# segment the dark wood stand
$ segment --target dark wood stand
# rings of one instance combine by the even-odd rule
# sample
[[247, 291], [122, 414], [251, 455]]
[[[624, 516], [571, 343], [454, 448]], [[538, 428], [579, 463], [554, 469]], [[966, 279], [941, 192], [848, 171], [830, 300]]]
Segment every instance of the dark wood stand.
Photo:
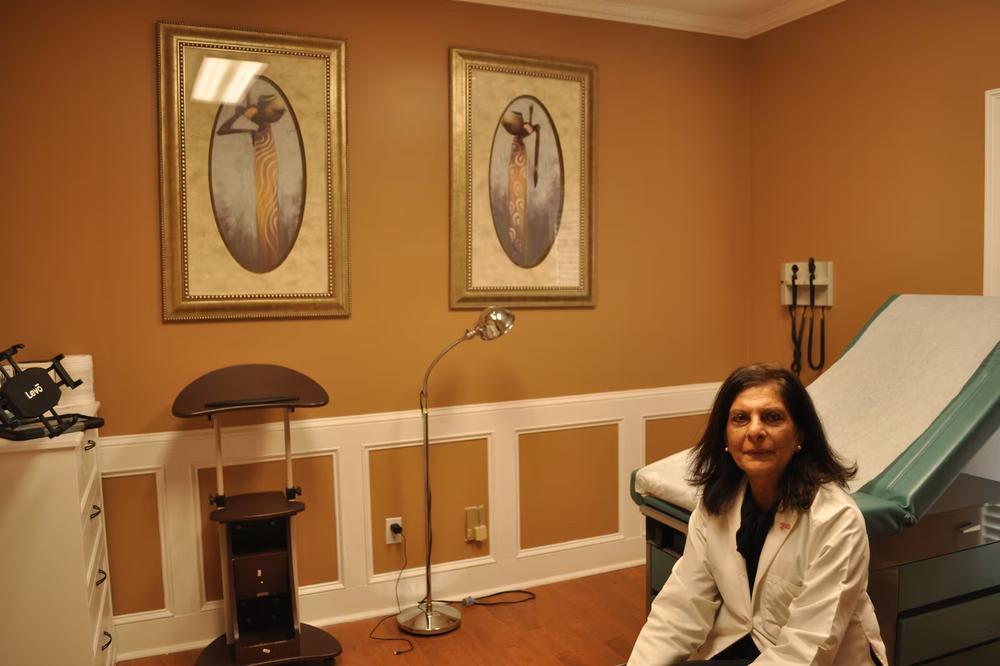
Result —
[[[217, 638], [199, 656], [195, 666], [251, 666], [316, 663], [332, 664], [343, 648], [331, 634], [298, 621], [297, 575], [293, 548], [294, 516], [305, 510], [305, 503], [294, 500], [302, 491], [292, 483], [289, 413], [296, 408], [326, 405], [328, 394], [311, 378], [285, 367], [270, 365], [241, 365], [216, 370], [200, 377], [182, 390], [173, 404], [173, 414], [180, 417], [206, 416], [213, 421], [216, 437], [216, 476], [218, 493], [209, 500], [218, 508], [209, 515], [219, 526], [226, 634]], [[224, 492], [220, 414], [227, 411], [276, 407], [284, 410], [286, 485], [285, 490], [226, 496]]]

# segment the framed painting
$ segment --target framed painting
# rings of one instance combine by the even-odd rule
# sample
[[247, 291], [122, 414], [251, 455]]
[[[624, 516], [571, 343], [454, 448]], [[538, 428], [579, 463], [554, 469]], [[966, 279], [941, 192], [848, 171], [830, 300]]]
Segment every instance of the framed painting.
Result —
[[158, 79], [161, 203], [162, 298], [164, 320], [217, 320], [348, 316], [350, 307], [347, 201], [345, 90], [345, 44], [335, 40], [162, 23], [158, 25]]
[[454, 49], [451, 53], [452, 99], [451, 248], [451, 308], [477, 308], [489, 303], [520, 307], [585, 307], [594, 305], [593, 116], [594, 66]]

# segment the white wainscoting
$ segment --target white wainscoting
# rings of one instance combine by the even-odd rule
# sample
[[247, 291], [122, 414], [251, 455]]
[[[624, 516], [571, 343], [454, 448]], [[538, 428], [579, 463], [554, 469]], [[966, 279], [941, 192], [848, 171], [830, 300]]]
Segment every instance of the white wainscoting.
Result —
[[[486, 437], [489, 443], [490, 556], [434, 566], [435, 598], [464, 598], [512, 588], [523, 588], [638, 565], [643, 562], [643, 520], [628, 496], [630, 471], [643, 465], [645, 454], [645, 419], [708, 411], [719, 383], [672, 387], [432, 409], [430, 425], [432, 442]], [[214, 435], [209, 426], [202, 430], [105, 437], [101, 441], [101, 467], [104, 477], [154, 470], [157, 474], [166, 609], [115, 618], [120, 660], [202, 647], [225, 631], [218, 602], [205, 604], [201, 572], [200, 523], [197, 469], [214, 465]], [[368, 452], [375, 447], [420, 442], [422, 430], [418, 409], [410, 411], [294, 421], [291, 426], [294, 456], [330, 455], [334, 462], [340, 580], [300, 588], [300, 620], [320, 626], [395, 613], [394, 576], [373, 575], [369, 523]], [[526, 551], [519, 546], [517, 462], [519, 432], [618, 422], [618, 501], [619, 533], [611, 536], [552, 545]], [[223, 419], [223, 444], [226, 464], [272, 460], [283, 455], [283, 426], [280, 422], [263, 425], [226, 428]], [[405, 571], [400, 584], [400, 601], [404, 607], [414, 604], [424, 594], [421, 568]]]

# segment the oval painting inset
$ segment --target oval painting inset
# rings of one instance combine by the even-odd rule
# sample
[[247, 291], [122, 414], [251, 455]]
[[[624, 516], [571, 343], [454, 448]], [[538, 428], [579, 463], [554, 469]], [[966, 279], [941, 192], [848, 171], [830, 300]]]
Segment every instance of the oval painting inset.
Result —
[[561, 145], [556, 127], [547, 109], [536, 97], [524, 95], [513, 99], [500, 115], [493, 139], [489, 171], [490, 203], [494, 227], [503, 250], [514, 264], [524, 268], [531, 268], [542, 262], [552, 248], [560, 225], [564, 194], [564, 172]]
[[286, 259], [295, 244], [302, 222], [306, 191], [304, 153], [300, 130], [292, 105], [277, 84], [265, 77], [258, 77], [247, 92], [247, 100], [239, 105], [224, 104], [219, 107], [213, 128], [209, 159], [211, 200], [218, 229], [230, 254], [244, 268], [257, 274], [274, 270]]

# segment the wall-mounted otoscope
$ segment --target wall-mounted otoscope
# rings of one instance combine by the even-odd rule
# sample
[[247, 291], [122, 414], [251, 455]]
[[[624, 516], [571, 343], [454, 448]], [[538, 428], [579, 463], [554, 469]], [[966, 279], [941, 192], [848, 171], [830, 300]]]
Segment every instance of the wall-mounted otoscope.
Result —
[[793, 352], [791, 367], [792, 371], [798, 376], [801, 370], [801, 346], [803, 329], [805, 322], [804, 316], [797, 327], [797, 320], [796, 311], [798, 300], [797, 295], [797, 284], [799, 268], [797, 264], [792, 264], [791, 269], [792, 274], [791, 281], [791, 302], [788, 307], [791, 321], [791, 336]]
[[816, 265], [814, 258], [810, 257], [808, 262], [809, 268], [809, 302], [810, 314], [809, 319], [808, 352], [807, 358], [810, 369], [819, 370], [825, 365], [825, 309], [821, 307], [820, 310], [821, 315], [820, 328], [819, 355], [818, 363], [813, 361], [813, 341], [815, 312], [816, 302], [815, 304], [816, 289], [815, 285]]
[[[792, 357], [791, 368], [797, 375], [801, 372], [802, 347], [807, 311], [809, 316], [809, 330], [806, 342], [808, 347], [807, 360], [809, 367], [814, 370], [821, 370], [825, 364], [825, 309], [833, 306], [833, 262], [817, 262], [811, 256], [807, 262], [790, 262], [782, 265], [781, 293], [781, 303], [787, 306], [791, 322]], [[820, 308], [818, 351], [818, 359], [814, 350], [815, 330], [815, 309]], [[807, 274], [807, 279], [802, 279], [799, 274], [803, 269]]]

